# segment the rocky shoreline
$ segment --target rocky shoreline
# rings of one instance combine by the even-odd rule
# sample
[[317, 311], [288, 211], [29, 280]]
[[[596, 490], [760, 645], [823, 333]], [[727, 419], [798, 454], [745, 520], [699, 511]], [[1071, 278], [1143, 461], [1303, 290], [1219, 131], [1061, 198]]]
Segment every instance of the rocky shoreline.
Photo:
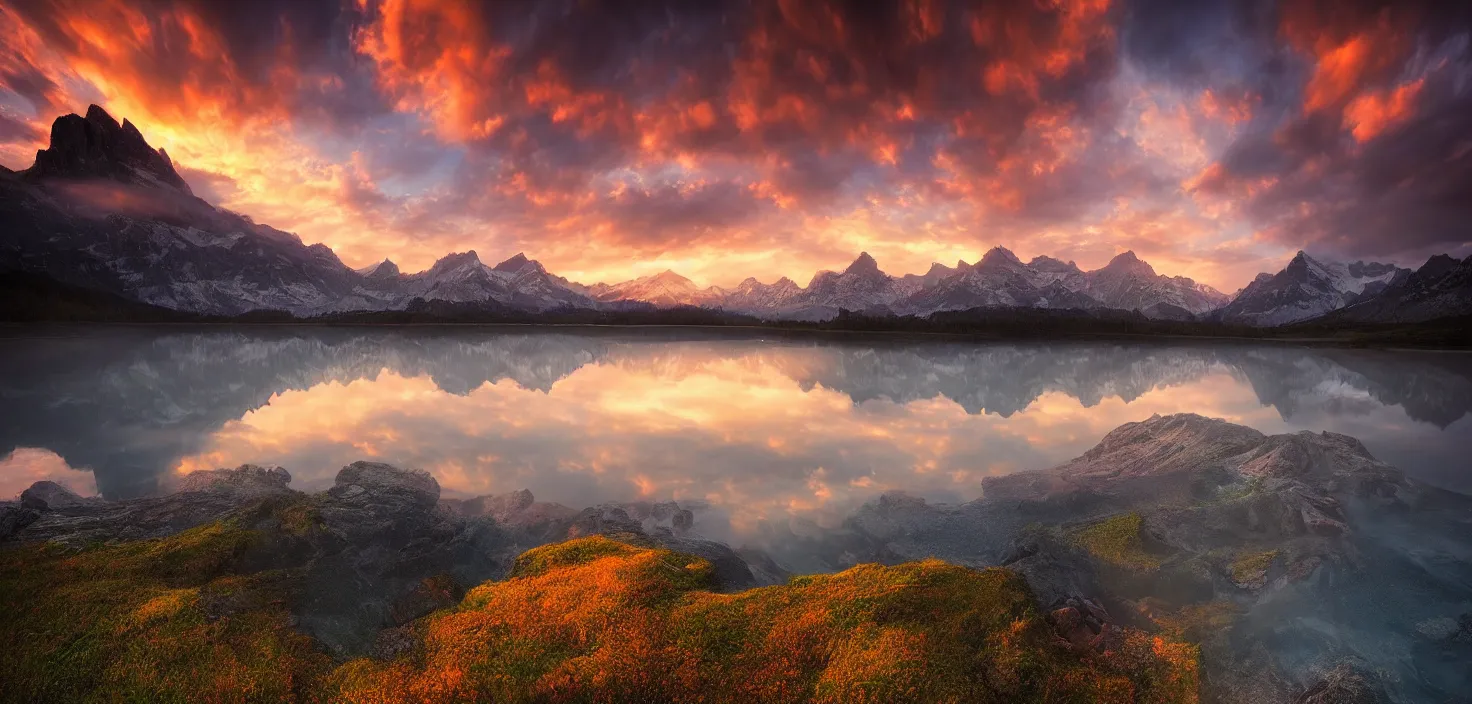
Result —
[[[1472, 498], [1419, 485], [1376, 459], [1354, 438], [1325, 432], [1270, 436], [1222, 421], [1183, 413], [1122, 425], [1083, 455], [1056, 468], [986, 479], [983, 498], [963, 505], [935, 505], [899, 494], [887, 495], [857, 511], [837, 530], [780, 541], [767, 551], [734, 548], [696, 535], [690, 511], [676, 502], [609, 504], [580, 509], [539, 502], [527, 491], [465, 500], [444, 499], [430, 474], [362, 461], [343, 468], [331, 489], [313, 495], [294, 491], [287, 470], [252, 466], [192, 473], [169, 495], [115, 502], [82, 498], [51, 482], [37, 482], [15, 502], [0, 503], [0, 552], [37, 548], [56, 557], [178, 536], [217, 525], [237, 526], [261, 537], [230, 552], [230, 569], [245, 574], [291, 574], [290, 627], [335, 660], [400, 657], [417, 647], [416, 623], [459, 602], [469, 588], [513, 575], [523, 554], [545, 546], [601, 535], [638, 549], [694, 556], [710, 563], [708, 588], [720, 593], [801, 582], [791, 572], [837, 572], [864, 563], [895, 565], [933, 558], [975, 569], [1002, 567], [1022, 576], [1061, 647], [1084, 658], [1105, 658], [1127, 633], [1148, 633], [1201, 646], [1201, 698], [1221, 702], [1441, 701], [1472, 689], [1472, 674], [1455, 665], [1472, 657]], [[226, 599], [207, 607], [223, 614], [232, 608]], [[1378, 602], [1379, 613], [1354, 613]]]

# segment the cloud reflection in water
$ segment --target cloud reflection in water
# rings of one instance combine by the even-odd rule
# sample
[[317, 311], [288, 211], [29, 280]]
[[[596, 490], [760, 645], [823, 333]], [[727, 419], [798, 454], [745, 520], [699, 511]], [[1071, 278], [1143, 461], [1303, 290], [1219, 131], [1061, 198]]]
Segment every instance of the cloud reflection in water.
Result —
[[[530, 488], [539, 499], [579, 507], [606, 501], [674, 499], [707, 504], [696, 526], [709, 537], [733, 539], [766, 521], [836, 523], [854, 506], [892, 489], [944, 502], [976, 499], [983, 476], [1051, 466], [1082, 453], [1120, 423], [1184, 410], [1220, 417], [1268, 432], [1330, 429], [1358, 436], [1374, 453], [1424, 479], [1467, 492], [1472, 469], [1454, 446], [1471, 429], [1472, 375], [1461, 358], [1284, 347], [767, 341], [674, 335], [299, 332], [294, 331], [7, 341], [0, 354], [16, 373], [0, 377], [6, 427], [0, 446], [53, 450], [71, 466], [92, 468], [105, 496], [154, 492], [177, 472], [251, 462], [286, 466], [300, 489], [324, 488], [342, 465], [369, 457], [434, 472], [448, 495], [466, 496]], [[6, 472], [0, 490], [19, 491], [20, 473]]]

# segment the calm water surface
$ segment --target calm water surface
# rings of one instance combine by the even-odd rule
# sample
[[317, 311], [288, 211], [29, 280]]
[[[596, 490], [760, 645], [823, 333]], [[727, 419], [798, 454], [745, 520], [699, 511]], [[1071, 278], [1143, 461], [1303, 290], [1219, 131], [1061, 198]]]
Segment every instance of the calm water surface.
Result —
[[43, 477], [116, 499], [157, 493], [186, 471], [250, 463], [284, 465], [299, 490], [326, 488], [342, 465], [365, 458], [431, 471], [449, 497], [530, 489], [538, 499], [580, 507], [610, 501], [674, 499], [697, 507], [697, 531], [716, 540], [752, 541], [773, 527], [832, 526], [857, 505], [893, 489], [947, 503], [975, 499], [984, 476], [1052, 466], [1082, 453], [1120, 423], [1184, 411], [1229, 419], [1267, 433], [1328, 429], [1360, 438], [1375, 455], [1424, 482], [1472, 494], [1472, 357], [1460, 354], [1299, 348], [1290, 346], [1035, 343], [993, 344], [860, 338], [766, 339], [685, 332], [471, 332], [265, 329], [244, 331], [170, 332], [124, 330], [13, 334], [0, 343], [0, 496], [11, 496]]

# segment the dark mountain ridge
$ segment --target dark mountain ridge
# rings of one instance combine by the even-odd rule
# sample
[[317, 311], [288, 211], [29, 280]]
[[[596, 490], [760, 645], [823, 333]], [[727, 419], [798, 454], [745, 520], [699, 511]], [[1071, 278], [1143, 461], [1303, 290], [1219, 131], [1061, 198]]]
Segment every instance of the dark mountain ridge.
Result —
[[9, 236], [0, 246], [0, 271], [18, 271], [151, 306], [214, 317], [276, 310], [297, 318], [437, 310], [464, 316], [476, 307], [495, 315], [577, 310], [601, 313], [693, 306], [771, 321], [828, 321], [847, 311], [872, 317], [933, 315], [979, 308], [1072, 311], [1139, 311], [1145, 318], [1176, 322], [1211, 321], [1270, 327], [1309, 320], [1351, 307], [1325, 323], [1410, 323], [1472, 313], [1466, 262], [1437, 257], [1414, 275], [1388, 264], [1355, 262], [1347, 265], [1311, 258], [1302, 252], [1279, 274], [1260, 276], [1234, 299], [1188, 278], [1162, 276], [1130, 250], [1096, 271], [1083, 271], [1074, 263], [1040, 255], [1026, 264], [1004, 247], [989, 249], [976, 264], [934, 265], [923, 275], [891, 276], [865, 251], [841, 272], [820, 271], [803, 287], [786, 278], [767, 285], [751, 277], [734, 288], [700, 287], [672, 271], [619, 284], [586, 286], [555, 275], [522, 252], [490, 267], [473, 251], [448, 254], [423, 271], [406, 275], [390, 260], [354, 271], [325, 244], [307, 245], [298, 237], [215, 207], [194, 195], [166, 151], [153, 148], [130, 121], [119, 122], [95, 104], [83, 116], [65, 115], [54, 121], [49, 148], [40, 150], [31, 169], [0, 173], [0, 220]]

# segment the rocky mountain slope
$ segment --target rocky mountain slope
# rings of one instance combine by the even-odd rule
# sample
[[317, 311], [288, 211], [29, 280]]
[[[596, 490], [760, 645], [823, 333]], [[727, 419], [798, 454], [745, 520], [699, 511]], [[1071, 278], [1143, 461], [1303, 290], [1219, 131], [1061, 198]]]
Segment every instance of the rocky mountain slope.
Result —
[[1380, 292], [1350, 305], [1332, 315], [1331, 320], [1380, 323], [1421, 322], [1449, 316], [1466, 315], [1472, 311], [1472, 256], [1459, 261], [1446, 255], [1439, 255], [1431, 258], [1419, 269], [1391, 282]]
[[719, 300], [724, 292], [717, 288], [701, 289], [692, 281], [670, 270], [612, 285], [600, 283], [585, 288], [585, 292], [598, 301], [635, 301], [648, 303], [662, 307], [687, 306], [699, 306]]
[[1217, 318], [1225, 322], [1264, 326], [1282, 325], [1317, 318], [1355, 302], [1372, 298], [1410, 272], [1389, 264], [1357, 262], [1346, 264], [1313, 258], [1300, 250], [1284, 269], [1276, 274], [1261, 274], [1215, 314]]
[[335, 311], [401, 309], [414, 299], [472, 301], [536, 311], [562, 306], [593, 306], [592, 301], [520, 254], [494, 269], [480, 263], [474, 252], [447, 256], [427, 271], [405, 276], [389, 261], [358, 272], [345, 266], [327, 245], [305, 245], [298, 237], [216, 208], [194, 196], [166, 154], [151, 147], [131, 123], [118, 124], [105, 110], [93, 105], [84, 117], [68, 115], [55, 120], [48, 149], [39, 151], [34, 166], [22, 172], [0, 174], [0, 219], [9, 235], [0, 246], [0, 268], [42, 273], [60, 281], [178, 310], [228, 315], [263, 309], [310, 315]]
[[[542, 265], [520, 253], [492, 267], [482, 263], [474, 251], [446, 255], [425, 271], [406, 275], [390, 260], [354, 271], [324, 244], [306, 245], [297, 237], [213, 206], [194, 195], [165, 152], [152, 148], [137, 128], [92, 105], [84, 116], [66, 115], [54, 121], [50, 145], [25, 172], [0, 171], [0, 221], [13, 236], [0, 243], [0, 271], [16, 270], [166, 308], [215, 315], [234, 315], [257, 310], [278, 310], [304, 317], [338, 312], [406, 310], [418, 300], [502, 311], [541, 313], [558, 309], [619, 310], [631, 303], [660, 307], [699, 306], [771, 319], [828, 320], [844, 311], [921, 316], [980, 307], [1140, 311], [1149, 318], [1176, 320], [1212, 319], [1230, 323], [1271, 326], [1313, 319], [1353, 304], [1376, 302], [1335, 320], [1362, 322], [1413, 322], [1470, 311], [1465, 275], [1447, 271], [1454, 260], [1433, 259], [1424, 275], [1408, 283], [1410, 272], [1387, 264], [1341, 264], [1298, 254], [1281, 273], [1260, 276], [1234, 299], [1185, 277], [1164, 277], [1129, 251], [1097, 270], [1083, 271], [1073, 263], [1042, 256], [1025, 263], [1005, 248], [993, 248], [975, 264], [933, 265], [925, 275], [890, 276], [865, 252], [843, 271], [819, 271], [805, 287], [785, 278], [768, 285], [749, 278], [734, 288], [702, 287], [671, 270], [621, 283], [586, 286], [549, 273]], [[1380, 293], [1393, 289], [1395, 298], [1380, 300]]]
[[[1140, 310], [1153, 318], [1178, 318], [1204, 315], [1227, 304], [1231, 298], [1215, 289], [1185, 277], [1168, 277], [1157, 274], [1149, 264], [1141, 260], [1130, 250], [1117, 256], [1103, 268], [1085, 273], [1083, 291], [1101, 303], [1103, 307], [1127, 310]], [[1180, 310], [1188, 314], [1182, 317]], [[1068, 277], [1073, 272], [1064, 272]]]

